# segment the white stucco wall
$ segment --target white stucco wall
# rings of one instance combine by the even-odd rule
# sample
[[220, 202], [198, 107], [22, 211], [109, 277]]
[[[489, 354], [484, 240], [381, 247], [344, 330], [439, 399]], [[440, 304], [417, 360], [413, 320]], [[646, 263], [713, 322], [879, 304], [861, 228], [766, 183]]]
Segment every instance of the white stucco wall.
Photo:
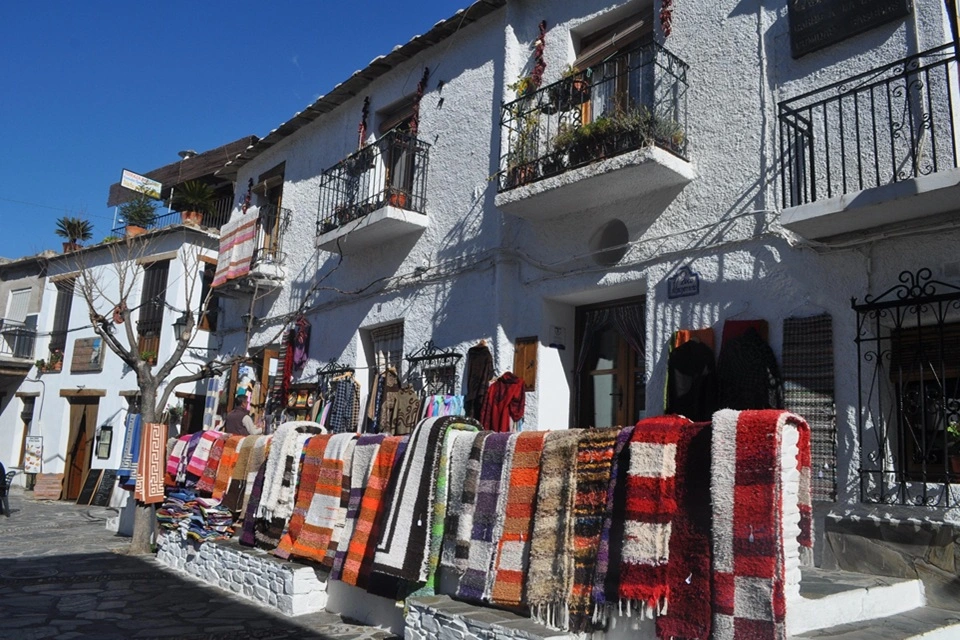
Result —
[[[533, 67], [532, 51], [539, 21], [547, 20], [545, 84], [558, 80], [585, 33], [642, 4], [600, 0], [514, 0], [501, 10], [390, 71], [359, 95], [260, 154], [240, 169], [239, 186], [285, 161], [284, 206], [293, 210], [293, 223], [284, 240], [288, 277], [282, 289], [256, 302], [254, 316], [265, 319], [251, 343], [268, 341], [320, 278], [308, 316], [313, 324], [311, 361], [297, 379], [309, 381], [320, 364], [330, 359], [363, 367], [369, 362], [360, 339], [362, 330], [403, 319], [407, 355], [431, 338], [439, 346], [464, 352], [483, 338], [492, 346], [497, 373], [512, 368], [515, 338], [539, 336], [537, 388], [527, 395], [526, 426], [561, 429], [569, 425], [575, 352], [576, 306], [645, 294], [647, 314], [647, 415], [662, 412], [668, 337], [679, 328], [714, 327], [719, 334], [726, 319], [766, 318], [772, 349], [781, 356], [783, 318], [828, 312], [833, 316], [838, 430], [838, 481], [841, 500], [855, 499], [857, 486], [855, 318], [849, 300], [887, 289], [901, 271], [951, 263], [956, 231], [907, 237], [865, 236], [861, 244], [828, 248], [805, 242], [780, 228], [777, 102], [950, 40], [940, 1], [917, 0], [912, 15], [796, 60], [791, 57], [786, 0], [756, 6], [733, 0], [676, 4], [666, 48], [688, 64], [687, 152], [696, 179], [684, 187], [654, 190], [611, 206], [585, 208], [566, 215], [529, 220], [502, 213], [494, 204], [500, 149], [500, 100], [513, 98], [505, 86]], [[341, 257], [313, 249], [320, 172], [352, 153], [364, 96], [371, 98], [370, 132], [378, 127], [377, 111], [412, 93], [425, 65], [432, 71], [421, 106], [420, 137], [431, 144], [427, 182], [427, 230]], [[591, 254], [598, 231], [614, 218], [624, 222], [630, 234], [626, 254], [613, 268], [599, 264]], [[702, 276], [699, 296], [668, 301], [665, 280], [681, 265], [689, 265]], [[223, 345], [237, 354], [246, 348], [239, 320], [250, 300], [232, 303]], [[566, 350], [549, 347], [552, 327], [566, 330]], [[659, 15], [660, 3], [653, 3], [651, 16]]]
[[[92, 445], [91, 468], [118, 469], [126, 436], [124, 425], [128, 403], [120, 392], [137, 390], [136, 375], [104, 344], [103, 371], [87, 373], [71, 373], [73, 349], [77, 339], [95, 337], [86, 303], [77, 288], [71, 309], [67, 340], [62, 371], [44, 373], [38, 377], [35, 367], [18, 391], [38, 394], [31, 434], [43, 437], [43, 473], [63, 473], [70, 430], [70, 402], [60, 391], [102, 390], [107, 393], [98, 399], [97, 427]], [[118, 254], [123, 261], [148, 259], [153, 256], [171, 257], [158, 359], [161, 363], [173, 353], [174, 345], [172, 324], [186, 306], [185, 280], [197, 275], [194, 255], [215, 256], [217, 243], [214, 238], [197, 232], [177, 230], [154, 235], [145, 249], [136, 248], [130, 253], [123, 252]], [[81, 263], [92, 273], [97, 273], [106, 297], [118, 298], [117, 270], [111, 265], [111, 252], [104, 247], [85, 250], [80, 258], [65, 256], [52, 259], [49, 266], [49, 278], [44, 286], [42, 308], [38, 324], [37, 357], [47, 357], [57, 295], [55, 282], [59, 276], [76, 272]], [[18, 416], [23, 402], [16, 398], [0, 415], [0, 454], [19, 460], [22, 431]], [[95, 449], [101, 427], [108, 424], [113, 426], [113, 439], [109, 459], [98, 459]], [[207, 351], [193, 352], [189, 351], [180, 364], [175, 368], [171, 377], [195, 371], [195, 365], [203, 361]], [[140, 304], [142, 270], [127, 299], [134, 305]], [[207, 348], [210, 335], [200, 331], [191, 346]], [[199, 280], [193, 290], [192, 309], [200, 306]], [[109, 315], [113, 307], [105, 304], [98, 313]], [[195, 384], [188, 384], [179, 390], [195, 393]], [[172, 397], [167, 404], [177, 404], [177, 399]], [[123, 335], [123, 326], [117, 326], [118, 332]], [[121, 334], [121, 342], [126, 344], [126, 337]]]

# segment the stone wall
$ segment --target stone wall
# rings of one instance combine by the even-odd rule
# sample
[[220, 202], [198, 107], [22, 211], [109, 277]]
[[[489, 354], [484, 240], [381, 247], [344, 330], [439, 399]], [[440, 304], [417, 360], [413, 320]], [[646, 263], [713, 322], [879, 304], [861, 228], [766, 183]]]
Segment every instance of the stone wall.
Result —
[[235, 540], [210, 542], [201, 544], [169, 534], [160, 537], [157, 558], [163, 564], [225, 590], [276, 609], [285, 614], [293, 616], [324, 611], [327, 603], [327, 582], [320, 579], [316, 570], [310, 567], [281, 560], [261, 550], [242, 547]]
[[408, 598], [407, 605], [405, 636], [406, 640], [495, 640], [499, 638], [515, 638], [524, 640], [571, 639], [577, 636], [552, 630], [529, 619], [506, 611], [472, 605], [455, 601], [446, 595], [420, 598]]
[[858, 505], [844, 510], [828, 514], [825, 520], [822, 567], [899, 578], [920, 579], [924, 585], [924, 593], [930, 606], [960, 612], [960, 529], [942, 521], [937, 512], [926, 512], [906, 507]]

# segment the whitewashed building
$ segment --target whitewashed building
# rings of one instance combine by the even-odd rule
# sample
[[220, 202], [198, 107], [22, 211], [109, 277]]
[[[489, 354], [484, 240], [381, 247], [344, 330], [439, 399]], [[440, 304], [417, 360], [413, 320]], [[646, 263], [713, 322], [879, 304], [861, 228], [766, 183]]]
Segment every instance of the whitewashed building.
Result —
[[[103, 296], [94, 312], [111, 319], [123, 286], [136, 325], [132, 328], [136, 349], [163, 364], [175, 350], [174, 325], [188, 307], [198, 312], [209, 288], [217, 245], [216, 232], [178, 224], [149, 231], [135, 238], [92, 246], [48, 259], [37, 326], [36, 359], [44, 363], [33, 367], [16, 394], [33, 407], [32, 419], [26, 423], [18, 411], [5, 411], [0, 417], [0, 447], [11, 460], [20, 460], [24, 435], [42, 437], [42, 474], [63, 474], [61, 499], [76, 500], [89, 469], [119, 469], [126, 435], [125, 419], [129, 411], [139, 412], [137, 375], [94, 332], [89, 308], [82, 294], [83, 272], [96, 281]], [[210, 331], [200, 331], [171, 377], [191, 373], [210, 358]], [[168, 405], [193, 405], [196, 420], [202, 419], [202, 395], [196, 393], [196, 383], [185, 384], [171, 395]], [[126, 504], [127, 491], [115, 492], [113, 507]], [[114, 324], [121, 343], [126, 344], [126, 326]], [[114, 521], [114, 526], [127, 530], [133, 521]]]
[[[577, 0], [484, 0], [371, 63], [240, 154], [222, 170], [250, 199], [234, 216], [261, 216], [252, 273], [227, 286], [223, 352], [242, 353], [250, 335], [265, 376], [275, 373], [281, 345], [271, 341], [301, 310], [313, 326], [308, 363], [293, 383], [315, 386], [319, 370], [352, 366], [366, 391], [373, 371], [387, 362], [415, 371], [406, 358], [431, 348], [462, 355], [483, 340], [492, 347], [495, 373], [514, 370], [528, 381], [524, 427], [546, 429], [624, 424], [664, 412], [670, 355], [676, 332], [710, 329], [719, 352], [730, 321], [756, 321], [782, 370], [788, 407], [811, 367], [822, 412], [815, 427], [814, 469], [822, 566], [924, 580], [927, 603], [956, 609], [957, 566], [948, 520], [959, 499], [960, 469], [950, 466], [955, 440], [947, 427], [960, 421], [960, 273], [957, 257], [958, 119], [957, 48], [948, 4], [938, 0], [809, 3], [782, 0], [772, 3]], [[902, 534], [906, 521], [916, 542], [910, 549], [875, 542]], [[822, 323], [810, 346], [794, 333], [811, 317]], [[462, 393], [465, 376], [460, 359], [452, 392]]]

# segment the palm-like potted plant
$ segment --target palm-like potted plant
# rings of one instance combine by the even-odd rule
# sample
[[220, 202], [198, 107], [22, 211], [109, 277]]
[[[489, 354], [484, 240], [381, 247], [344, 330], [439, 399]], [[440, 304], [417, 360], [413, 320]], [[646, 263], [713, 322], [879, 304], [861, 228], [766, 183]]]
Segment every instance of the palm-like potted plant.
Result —
[[198, 226], [202, 223], [204, 215], [212, 213], [214, 209], [215, 191], [211, 186], [198, 180], [190, 180], [174, 188], [174, 195], [172, 201], [172, 207], [181, 212], [182, 220], [184, 224], [194, 224]]
[[156, 219], [156, 205], [154, 199], [145, 193], [139, 192], [130, 200], [120, 205], [119, 210], [126, 223], [126, 233], [128, 237], [133, 237], [144, 233], [148, 227], [154, 223]]
[[76, 250], [80, 248], [80, 242], [90, 240], [93, 235], [93, 224], [83, 218], [65, 216], [57, 220], [56, 234], [61, 237], [67, 239], [63, 244], [63, 252], [65, 253]]

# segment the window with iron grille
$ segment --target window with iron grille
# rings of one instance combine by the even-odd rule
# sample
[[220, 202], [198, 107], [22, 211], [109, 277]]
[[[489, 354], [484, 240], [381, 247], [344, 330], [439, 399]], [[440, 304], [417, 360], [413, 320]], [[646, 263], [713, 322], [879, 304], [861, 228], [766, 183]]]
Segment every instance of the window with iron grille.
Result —
[[143, 282], [138, 320], [138, 350], [143, 358], [155, 364], [159, 348], [165, 304], [167, 282], [169, 270], [169, 259], [152, 263], [144, 267]]
[[403, 344], [404, 332], [402, 323], [398, 323], [371, 330], [370, 334], [372, 339], [375, 370], [379, 372], [389, 366], [394, 367], [400, 374], [403, 355]]
[[50, 352], [57, 351], [63, 352], [66, 346], [67, 335], [75, 288], [75, 278], [68, 278], [56, 282], [57, 296], [54, 314], [54, 320], [49, 347]]

